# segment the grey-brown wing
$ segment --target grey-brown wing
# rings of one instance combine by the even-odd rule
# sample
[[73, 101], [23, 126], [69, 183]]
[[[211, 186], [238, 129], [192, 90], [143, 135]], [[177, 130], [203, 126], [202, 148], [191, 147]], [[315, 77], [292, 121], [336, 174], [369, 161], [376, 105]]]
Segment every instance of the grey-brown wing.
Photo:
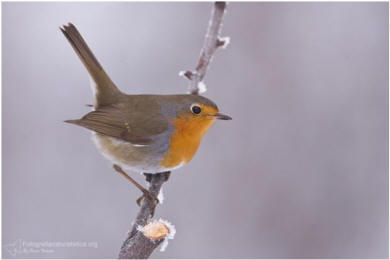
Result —
[[105, 106], [89, 113], [79, 120], [67, 120], [64, 122], [75, 124], [104, 135], [115, 137], [134, 144], [145, 145], [150, 144], [158, 135], [163, 133], [168, 127], [168, 122], [159, 116], [148, 114], [146, 115], [140, 112], [133, 112], [126, 115], [122, 109], [116, 106]]

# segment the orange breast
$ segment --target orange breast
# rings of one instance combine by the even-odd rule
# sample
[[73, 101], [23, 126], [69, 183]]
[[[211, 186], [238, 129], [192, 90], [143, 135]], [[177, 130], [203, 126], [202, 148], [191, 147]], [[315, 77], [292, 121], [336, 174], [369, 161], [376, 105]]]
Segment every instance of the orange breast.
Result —
[[162, 167], [169, 168], [173, 168], [179, 165], [184, 163], [188, 163], [192, 158], [196, 152], [199, 146], [201, 139], [215, 120], [205, 117], [200, 117], [196, 118], [192, 117], [188, 117], [186, 118], [179, 118], [174, 121], [174, 125], [175, 129], [171, 135], [170, 144], [170, 149], [165, 155], [160, 163]]

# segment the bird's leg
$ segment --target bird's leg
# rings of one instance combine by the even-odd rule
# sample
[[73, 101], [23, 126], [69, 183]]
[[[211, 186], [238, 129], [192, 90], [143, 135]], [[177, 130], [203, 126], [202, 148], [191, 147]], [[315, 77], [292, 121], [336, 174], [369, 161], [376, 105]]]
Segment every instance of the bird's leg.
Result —
[[[168, 170], [167, 172], [155, 173], [154, 174], [150, 173], [144, 173], [147, 182], [148, 182], [153, 186], [152, 181], [153, 183], [153, 178], [157, 178], [158, 179], [163, 178], [164, 183], [165, 182], [169, 179], [170, 175], [170, 173]], [[152, 206], [152, 209], [152, 213], [151, 211], [152, 218], [154, 214], [154, 210], [156, 206], [159, 202], [158, 198], [153, 197], [156, 199], [152, 200], [148, 199], [149, 203], [154, 203], [150, 205]], [[147, 195], [145, 194], [138, 198], [137, 200], [137, 204], [140, 205], [142, 201]], [[151, 187], [152, 189], [154, 188], [152, 187]]]
[[159, 203], [158, 199], [154, 196], [145, 188], [128, 175], [125, 171], [123, 171], [121, 167], [117, 165], [114, 164], [113, 166], [115, 170], [123, 176], [139, 189], [143, 194], [138, 200], [137, 198], [137, 203], [140, 207], [141, 202], [143, 198], [147, 198], [149, 203], [151, 203], [152, 209], [154, 209], [157, 203]]
[[[170, 174], [169, 170], [168, 172], [154, 173], [155, 174], [149, 173], [143, 173], [146, 178], [146, 181], [150, 183], [151, 183], [153, 177], [157, 177], [158, 178], [163, 177], [165, 183], [169, 178]], [[145, 196], [141, 196], [141, 197], [137, 199], [137, 203], [140, 204], [140, 203], [144, 197]], [[156, 198], [156, 202], [159, 203], [159, 200], [157, 199]]]

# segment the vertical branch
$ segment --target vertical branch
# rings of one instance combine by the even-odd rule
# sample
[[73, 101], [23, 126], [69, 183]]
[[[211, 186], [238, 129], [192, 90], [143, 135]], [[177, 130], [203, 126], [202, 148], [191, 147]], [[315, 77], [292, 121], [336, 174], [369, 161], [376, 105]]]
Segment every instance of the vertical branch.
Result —
[[[157, 248], [164, 239], [165, 237], [158, 239], [153, 239], [146, 237], [142, 231], [142, 227], [146, 226], [150, 220], [154, 213], [154, 208], [152, 204], [146, 198], [141, 201], [140, 209], [138, 213], [135, 221], [125, 240], [122, 245], [120, 250], [119, 257], [121, 259], [141, 259], [148, 258], [155, 248]], [[169, 179], [170, 172], [161, 172], [163, 173], [151, 174], [146, 174], [146, 180], [150, 183], [149, 190], [151, 195], [157, 198], [163, 184], [165, 182]]]
[[226, 2], [215, 2], [212, 11], [204, 42], [202, 47], [199, 61], [195, 71], [187, 71], [179, 73], [184, 76], [190, 80], [190, 85], [189, 89], [190, 93], [198, 95], [205, 91], [205, 88], [203, 82], [205, 75], [214, 54], [217, 48], [220, 47], [226, 48], [229, 43], [230, 39], [228, 37], [220, 38], [220, 33], [222, 25], [223, 18], [226, 8]]
[[[139, 259], [148, 258], [155, 249], [167, 238], [173, 238], [175, 232], [174, 227], [167, 222], [160, 220], [155, 225], [151, 221], [154, 211], [153, 205], [147, 199], [143, 199], [139, 212], [133, 225], [121, 247], [119, 258], [123, 258], [132, 259], [137, 258]], [[226, 2], [214, 2], [212, 11], [203, 46], [201, 52], [199, 61], [195, 71], [188, 71], [179, 73], [190, 80], [190, 93], [197, 95], [205, 91], [202, 88], [205, 75], [214, 54], [217, 48], [221, 47], [225, 48], [229, 42], [229, 38], [220, 38], [219, 36], [221, 29], [223, 17], [226, 9]], [[169, 176], [169, 172], [164, 172], [155, 174], [145, 174], [147, 180], [150, 184], [149, 191], [152, 196], [157, 197], [164, 182], [168, 180]]]

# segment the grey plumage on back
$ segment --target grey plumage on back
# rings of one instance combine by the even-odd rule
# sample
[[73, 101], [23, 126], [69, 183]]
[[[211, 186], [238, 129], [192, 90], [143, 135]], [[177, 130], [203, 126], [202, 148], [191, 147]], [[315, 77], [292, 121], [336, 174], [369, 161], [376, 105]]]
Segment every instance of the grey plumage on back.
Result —
[[[94, 140], [97, 146], [104, 155], [112, 161], [125, 167], [148, 172], [159, 172], [173, 169], [184, 163], [184, 159], [177, 165], [167, 166], [171, 169], [166, 169], [159, 165], [170, 146], [171, 136], [175, 129], [174, 124], [178, 117], [191, 115], [191, 106], [201, 104], [213, 107], [218, 111], [216, 104], [207, 98], [197, 95], [126, 95], [118, 89], [104, 70], [76, 28], [72, 23], [60, 28], [88, 71], [95, 85], [95, 95], [94, 110], [77, 120], [68, 120], [64, 122], [84, 127], [94, 132]], [[184, 146], [184, 152], [188, 149]]]

